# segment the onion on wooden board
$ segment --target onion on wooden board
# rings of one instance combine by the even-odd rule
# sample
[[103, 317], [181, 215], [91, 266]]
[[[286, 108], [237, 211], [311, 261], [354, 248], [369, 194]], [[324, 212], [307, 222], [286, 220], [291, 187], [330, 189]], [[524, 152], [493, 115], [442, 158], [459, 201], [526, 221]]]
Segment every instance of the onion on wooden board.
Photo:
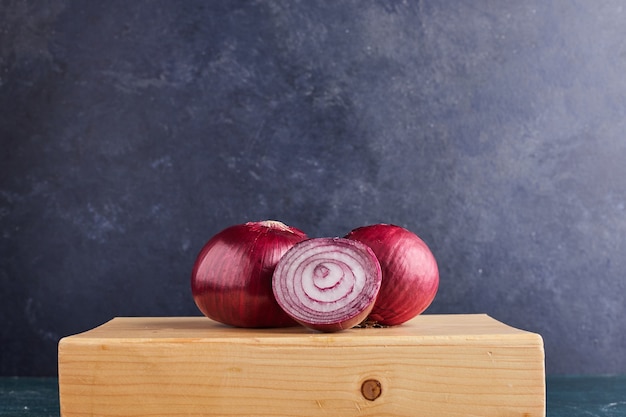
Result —
[[388, 326], [398, 325], [407, 321], [422, 313], [432, 302], [437, 292], [439, 284], [439, 273], [436, 259], [425, 242], [413, 232], [399, 226], [381, 223], [357, 228], [348, 233], [344, 238], [362, 242], [372, 249], [379, 261], [382, 271], [382, 284], [377, 300], [369, 316], [368, 321]]
[[277, 304], [272, 291], [272, 275], [279, 260], [293, 245], [307, 239], [306, 233], [277, 221], [268, 220], [259, 222], [250, 222], [229, 227], [216, 234], [202, 248], [194, 264], [191, 280], [192, 295], [197, 306], [204, 315], [216, 321], [232, 326], [256, 328], [269, 327], [285, 327], [298, 325]]
[[296, 321], [306, 327], [325, 332], [333, 332], [353, 327], [363, 321], [369, 314], [372, 309], [381, 285], [381, 269], [378, 261], [372, 250], [364, 244], [357, 241], [336, 238], [315, 238], [306, 240], [296, 244], [281, 258], [274, 272], [272, 283], [274, 295], [279, 305]]

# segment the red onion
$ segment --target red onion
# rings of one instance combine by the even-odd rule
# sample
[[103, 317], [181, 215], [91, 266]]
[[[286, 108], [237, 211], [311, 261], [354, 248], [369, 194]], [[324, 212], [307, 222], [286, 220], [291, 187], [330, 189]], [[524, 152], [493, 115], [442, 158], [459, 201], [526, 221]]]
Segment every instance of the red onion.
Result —
[[415, 234], [399, 226], [387, 224], [376, 224], [358, 228], [351, 231], [346, 238], [361, 242], [369, 246], [376, 255], [380, 263], [382, 271], [382, 282], [379, 295], [372, 311], [367, 320], [384, 325], [389, 326], [401, 324], [422, 313], [432, 302], [438, 289], [439, 281], [439, 275], [437, 263], [432, 253], [424, 241]]
[[305, 326], [319, 331], [330, 332], [350, 328], [362, 322], [368, 315], [372, 309], [381, 284], [381, 271], [379, 263], [371, 249], [362, 243], [341, 238], [316, 238], [303, 241], [293, 246], [278, 263], [274, 273], [272, 282], [274, 295], [279, 305], [296, 321]]
[[191, 281], [192, 292], [195, 303], [204, 315], [218, 322], [239, 327], [284, 327], [297, 325], [277, 304], [272, 293], [272, 275], [279, 260], [293, 245], [308, 238], [304, 232], [276, 221], [263, 221], [261, 222], [250, 222], [226, 228], [211, 238], [201, 250], [194, 264]]

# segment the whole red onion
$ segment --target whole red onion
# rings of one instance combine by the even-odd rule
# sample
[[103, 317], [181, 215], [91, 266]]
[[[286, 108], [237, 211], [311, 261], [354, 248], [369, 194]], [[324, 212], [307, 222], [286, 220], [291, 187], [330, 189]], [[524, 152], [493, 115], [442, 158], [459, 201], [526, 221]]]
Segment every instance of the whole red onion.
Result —
[[431, 251], [424, 241], [412, 232], [399, 226], [388, 224], [375, 224], [357, 228], [348, 233], [345, 237], [352, 240], [359, 241], [367, 245], [372, 249], [381, 265], [382, 273], [382, 282], [380, 291], [373, 309], [367, 320], [390, 326], [401, 324], [422, 313], [433, 301], [439, 286], [439, 274], [436, 260]]
[[297, 325], [277, 304], [272, 293], [272, 275], [279, 260], [293, 245], [306, 239], [306, 234], [302, 231], [279, 222], [269, 221], [251, 222], [229, 227], [216, 234], [202, 248], [194, 264], [191, 280], [191, 287], [194, 300], [197, 306], [204, 315], [216, 321], [238, 327], [284, 327]]
[[359, 242], [341, 238], [316, 238], [300, 242], [287, 251], [276, 267], [272, 282], [274, 295], [279, 305], [295, 320], [305, 326], [319, 331], [332, 332], [350, 328], [362, 322], [368, 315], [372, 309], [381, 284], [381, 270], [377, 258], [369, 247]]

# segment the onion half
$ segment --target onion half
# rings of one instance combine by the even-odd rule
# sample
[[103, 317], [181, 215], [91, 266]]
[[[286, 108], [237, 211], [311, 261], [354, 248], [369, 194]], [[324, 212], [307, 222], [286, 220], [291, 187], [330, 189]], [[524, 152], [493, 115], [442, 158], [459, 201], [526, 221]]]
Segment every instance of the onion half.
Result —
[[296, 244], [281, 258], [274, 272], [272, 283], [275, 298], [279, 305], [296, 321], [306, 327], [325, 332], [333, 332], [353, 327], [363, 321], [371, 311], [381, 285], [381, 268], [375, 255], [369, 247], [362, 243], [342, 238], [314, 238]]
[[426, 243], [414, 233], [399, 226], [388, 224], [376, 224], [353, 229], [345, 238], [362, 242], [371, 248], [377, 257], [382, 269], [382, 283], [379, 296], [367, 320], [388, 326], [398, 325], [405, 322], [422, 313], [432, 302], [439, 287], [439, 273], [436, 260]]
[[204, 315], [218, 322], [237, 327], [284, 327], [298, 325], [277, 305], [272, 292], [272, 275], [279, 260], [293, 245], [306, 239], [306, 234], [300, 230], [286, 225], [280, 222], [267, 220], [259, 222], [250, 222], [229, 227], [216, 234], [202, 248], [194, 264], [191, 280], [192, 295], [197, 306]]

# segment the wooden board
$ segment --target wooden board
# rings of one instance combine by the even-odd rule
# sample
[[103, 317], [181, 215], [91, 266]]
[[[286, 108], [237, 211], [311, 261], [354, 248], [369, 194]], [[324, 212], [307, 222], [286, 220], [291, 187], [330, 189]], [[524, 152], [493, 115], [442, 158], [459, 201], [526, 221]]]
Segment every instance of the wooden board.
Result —
[[319, 333], [299, 327], [283, 329], [238, 329], [225, 326], [203, 317], [116, 318], [90, 331], [62, 339], [59, 344], [59, 390], [62, 416], [169, 416], [439, 416], [515, 416], [545, 416], [545, 379], [543, 342], [540, 335], [510, 327], [485, 315], [421, 315], [403, 325], [387, 328], [357, 328], [332, 334]]

